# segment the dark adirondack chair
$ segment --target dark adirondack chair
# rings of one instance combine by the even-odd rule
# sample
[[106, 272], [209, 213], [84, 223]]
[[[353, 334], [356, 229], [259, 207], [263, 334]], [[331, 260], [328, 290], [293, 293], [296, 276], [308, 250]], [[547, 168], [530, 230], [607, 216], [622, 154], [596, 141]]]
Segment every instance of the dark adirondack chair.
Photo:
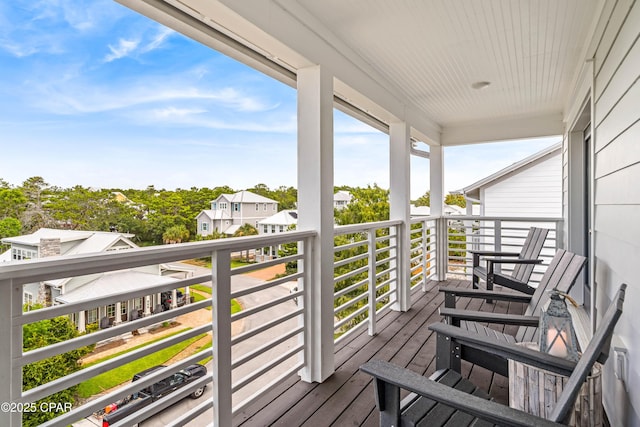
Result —
[[[579, 275], [586, 261], [586, 258], [560, 248], [556, 253], [533, 295], [469, 289], [453, 288], [445, 288], [445, 307], [440, 309], [440, 313], [444, 316], [447, 323], [456, 327], [451, 330], [455, 335], [461, 330], [465, 330], [482, 339], [490, 337], [509, 343], [536, 341], [540, 311], [549, 299], [548, 290], [555, 289], [568, 293]], [[466, 360], [484, 367], [507, 377], [508, 365], [506, 358], [483, 352], [471, 346], [461, 346], [453, 343], [451, 336], [440, 329], [441, 324], [433, 324], [428, 327], [437, 332], [437, 369], [450, 368], [460, 372], [460, 360]], [[524, 315], [517, 315], [454, 309], [455, 301], [458, 296], [499, 299], [508, 301], [529, 302]], [[480, 323], [507, 324], [520, 326], [514, 336], [497, 331]]]
[[[429, 378], [387, 362], [378, 360], [368, 362], [359, 368], [364, 372], [373, 376], [377, 406], [380, 411], [380, 426], [404, 426], [427, 425], [431, 427], [444, 426], [491, 426], [495, 425], [510, 426], [554, 426], [565, 425], [580, 389], [596, 360], [606, 359], [615, 326], [621, 315], [626, 285], [623, 284], [616, 297], [599, 324], [598, 328], [579, 361], [571, 369], [569, 374], [561, 365], [566, 365], [566, 360], [511, 344], [505, 345], [499, 342], [496, 350], [509, 355], [513, 359], [560, 374], [569, 375], [569, 379], [552, 412], [549, 420], [532, 415], [489, 400], [490, 396], [454, 371], [448, 370], [439, 370]], [[400, 388], [413, 392], [400, 401]]]
[[[532, 227], [529, 231], [522, 248], [520, 252], [511, 252], [477, 251], [473, 250], [469, 251], [473, 254], [473, 288], [477, 290], [480, 279], [485, 281], [487, 290], [492, 290], [494, 284], [500, 285], [529, 294], [533, 294], [536, 289], [528, 285], [529, 280], [536, 264], [540, 264], [542, 260], [538, 259], [548, 233], [549, 229]], [[515, 264], [514, 270], [509, 275], [495, 272], [495, 264]], [[481, 260], [486, 261], [486, 267], [481, 264]]]

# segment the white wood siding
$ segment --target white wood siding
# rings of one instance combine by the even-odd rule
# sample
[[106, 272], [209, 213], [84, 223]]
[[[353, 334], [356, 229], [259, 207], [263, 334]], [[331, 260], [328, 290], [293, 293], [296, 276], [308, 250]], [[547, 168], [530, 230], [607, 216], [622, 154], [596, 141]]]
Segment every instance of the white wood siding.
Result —
[[[628, 283], [624, 314], [616, 330], [617, 339], [628, 348], [629, 366], [627, 391], [614, 374], [612, 357], [606, 365], [603, 384], [604, 402], [611, 425], [640, 426], [640, 329], [634, 312], [640, 301], [640, 277], [637, 266], [640, 259], [640, 185], [640, 122], [640, 2], [630, 0], [608, 1], [597, 27], [601, 29], [596, 35], [590, 46], [595, 46], [595, 78], [592, 90], [594, 105], [594, 152], [595, 197], [594, 204], [596, 317], [605, 311], [621, 282]], [[565, 216], [566, 210], [568, 185], [566, 180], [568, 165], [564, 161]], [[574, 99], [575, 104], [583, 99]], [[565, 119], [570, 123], [571, 117]]]
[[536, 217], [562, 217], [562, 169], [561, 154], [558, 153], [515, 174], [510, 175], [498, 182], [483, 189], [484, 214], [490, 216], [517, 217], [521, 216]]

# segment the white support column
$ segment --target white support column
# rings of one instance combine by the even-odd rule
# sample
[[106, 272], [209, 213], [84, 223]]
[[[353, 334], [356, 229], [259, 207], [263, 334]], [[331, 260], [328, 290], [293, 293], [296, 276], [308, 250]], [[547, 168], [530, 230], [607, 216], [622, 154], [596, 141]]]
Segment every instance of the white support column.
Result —
[[78, 321], [77, 325], [78, 331], [82, 333], [86, 332], [86, 320], [85, 311], [83, 310], [78, 313]]
[[299, 70], [297, 75], [298, 93], [298, 219], [297, 229], [302, 230], [315, 230], [318, 234], [312, 245], [311, 264], [303, 267], [308, 270], [310, 280], [303, 285], [307, 288], [304, 296], [305, 316], [305, 339], [306, 345], [305, 352], [306, 366], [299, 372], [303, 381], [312, 382], [322, 382], [335, 372], [334, 359], [334, 289], [333, 278], [334, 274], [333, 173], [333, 79], [320, 65]]
[[[437, 217], [443, 216], [444, 198], [444, 178], [443, 173], [444, 169], [443, 156], [443, 150], [442, 146], [430, 145], [430, 215]], [[448, 258], [448, 241], [446, 221], [442, 219], [436, 220], [437, 238], [436, 265], [436, 274], [438, 282], [446, 279]]]
[[122, 310], [121, 302], [117, 302], [116, 304], [115, 313], [114, 323], [112, 324], [116, 325], [122, 323], [122, 319], [121, 308]]
[[172, 292], [172, 299], [171, 303], [170, 308], [173, 309], [177, 308], [177, 289], [173, 289]]
[[232, 362], [231, 351], [231, 307], [230, 298], [231, 292], [230, 255], [230, 251], [217, 251], [212, 254], [212, 319], [213, 339], [212, 343], [214, 364], [212, 364], [213, 388], [213, 398], [214, 426], [232, 426], [232, 385], [231, 366]]
[[402, 225], [397, 226], [396, 234], [397, 248], [395, 252], [396, 257], [392, 264], [396, 264], [397, 272], [397, 286], [396, 290], [397, 302], [392, 306], [392, 310], [405, 311], [410, 308], [410, 241], [409, 237], [410, 227], [410, 150], [411, 146], [409, 126], [404, 122], [390, 123], [389, 133], [390, 140], [390, 219], [403, 221]]
[[151, 299], [152, 299], [150, 295], [148, 295], [144, 297], [145, 299], [144, 317], [151, 315]]
[[431, 145], [430, 150], [430, 215], [435, 216], [440, 216], [443, 214], [444, 198], [444, 178], [443, 174], [444, 170], [443, 155], [443, 150], [442, 146], [437, 146]]

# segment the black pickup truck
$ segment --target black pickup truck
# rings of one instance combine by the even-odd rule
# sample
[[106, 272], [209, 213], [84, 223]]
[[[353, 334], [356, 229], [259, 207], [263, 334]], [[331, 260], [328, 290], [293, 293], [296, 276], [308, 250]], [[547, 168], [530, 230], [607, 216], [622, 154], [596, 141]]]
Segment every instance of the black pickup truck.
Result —
[[[206, 367], [198, 364], [194, 364], [163, 379], [143, 389], [138, 392], [108, 406], [105, 410], [105, 414], [102, 420], [102, 427], [109, 427], [111, 424], [121, 420], [144, 407], [186, 385], [203, 376], [207, 373]], [[164, 365], [159, 365], [133, 375], [132, 383], [165, 367]], [[204, 386], [190, 394], [190, 398], [200, 398], [204, 392]]]

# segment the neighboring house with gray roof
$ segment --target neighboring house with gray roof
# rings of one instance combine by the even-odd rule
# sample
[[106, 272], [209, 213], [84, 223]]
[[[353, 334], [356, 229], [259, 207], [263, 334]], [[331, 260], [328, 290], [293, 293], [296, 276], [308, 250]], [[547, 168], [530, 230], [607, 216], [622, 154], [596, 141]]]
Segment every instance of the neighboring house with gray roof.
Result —
[[[72, 302], [110, 293], [117, 293], [119, 288], [131, 290], [175, 281], [177, 277], [186, 277], [193, 274], [192, 270], [179, 265], [157, 264], [127, 270], [51, 280], [38, 283], [24, 284], [23, 289], [23, 302], [27, 307], [35, 303], [46, 305], [52, 305]], [[0, 256], [0, 262], [17, 262], [54, 256], [66, 256], [127, 250], [139, 247], [131, 239], [133, 234], [114, 232], [63, 230], [42, 228], [31, 234], [1, 239], [2, 244], [11, 245], [9, 249]], [[160, 309], [163, 302], [161, 295], [155, 294], [76, 313], [71, 316], [80, 331], [84, 331], [88, 324], [98, 323], [103, 327], [144, 316]], [[177, 296], [171, 301], [177, 301]]]
[[475, 203], [480, 205], [480, 215], [495, 217], [554, 217], [558, 218], [562, 216], [562, 162], [561, 143], [557, 143], [480, 180], [458, 191], [466, 198], [468, 207]]
[[222, 194], [217, 198], [211, 202], [211, 209], [201, 211], [196, 217], [198, 235], [207, 236], [217, 232], [229, 235], [233, 235], [238, 228], [245, 224], [249, 224], [254, 227], [258, 228], [258, 222], [277, 213], [278, 209], [278, 202], [248, 191], [241, 191], [234, 194]]
[[338, 190], [334, 195], [334, 208], [337, 209], [342, 209], [346, 207], [352, 201], [353, 197], [350, 192], [343, 190]]
[[[282, 233], [294, 228], [297, 224], [298, 218], [298, 214], [297, 210], [283, 210], [274, 215], [259, 221], [258, 224], [258, 230], [259, 234], [273, 234]], [[281, 246], [272, 246], [270, 247], [260, 248], [256, 256], [256, 261], [265, 261], [277, 257]]]

